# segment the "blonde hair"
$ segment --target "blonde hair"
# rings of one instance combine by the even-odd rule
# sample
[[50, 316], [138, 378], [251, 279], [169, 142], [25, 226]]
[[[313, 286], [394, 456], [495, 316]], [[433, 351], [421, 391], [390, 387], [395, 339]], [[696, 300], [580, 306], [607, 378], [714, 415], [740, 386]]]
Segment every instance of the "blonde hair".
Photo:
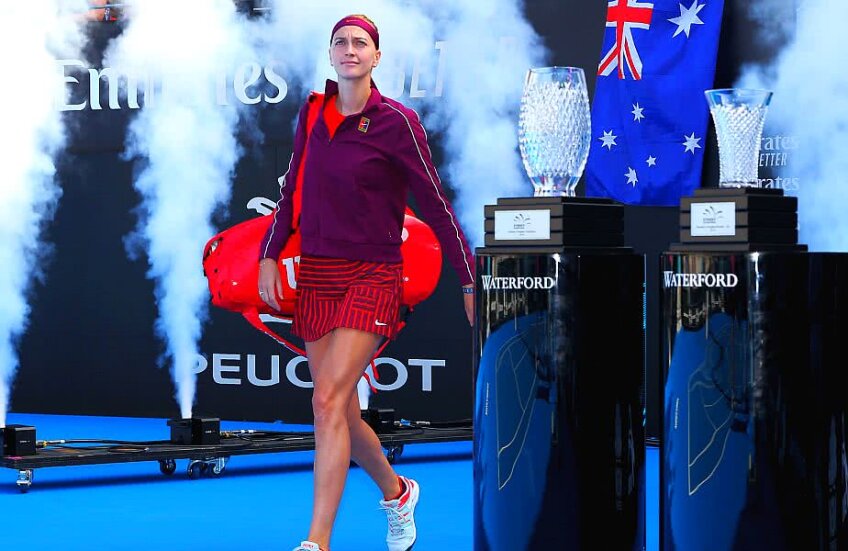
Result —
[[373, 26], [375, 30], [379, 33], [379, 30], [377, 26], [371, 18], [364, 14], [351, 14], [345, 17], [355, 17], [363, 19]]

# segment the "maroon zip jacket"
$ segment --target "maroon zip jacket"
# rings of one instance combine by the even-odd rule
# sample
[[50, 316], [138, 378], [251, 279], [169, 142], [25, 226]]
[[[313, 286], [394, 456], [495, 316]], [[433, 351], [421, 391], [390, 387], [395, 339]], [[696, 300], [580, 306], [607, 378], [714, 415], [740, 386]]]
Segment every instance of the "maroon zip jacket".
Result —
[[[422, 217], [434, 231], [448, 259], [458, 274], [462, 285], [473, 284], [473, 257], [458, 221], [445, 195], [432, 160], [425, 131], [416, 113], [398, 102], [382, 96], [372, 82], [371, 94], [362, 112], [348, 117], [340, 125], [331, 139], [321, 111], [308, 139], [308, 150], [304, 170], [300, 227], [303, 255], [389, 263], [401, 262], [401, 235], [408, 191], [412, 190]], [[307, 142], [306, 129], [308, 100], [300, 110], [289, 169], [281, 181], [281, 193], [271, 226], [261, 243], [260, 258], [278, 258], [292, 230], [292, 197], [297, 181], [297, 172]], [[325, 92], [325, 101], [339, 92], [337, 83], [328, 79]]]

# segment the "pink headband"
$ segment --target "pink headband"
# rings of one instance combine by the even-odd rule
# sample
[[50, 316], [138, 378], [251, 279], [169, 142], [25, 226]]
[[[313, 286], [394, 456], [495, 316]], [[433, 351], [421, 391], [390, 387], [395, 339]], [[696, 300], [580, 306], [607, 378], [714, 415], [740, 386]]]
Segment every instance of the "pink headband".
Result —
[[348, 16], [343, 18], [337, 23], [335, 25], [331, 33], [331, 39], [340, 28], [346, 26], [356, 26], [366, 31], [375, 43], [375, 47], [379, 50], [379, 34], [376, 28], [366, 20], [361, 17], [353, 16]]

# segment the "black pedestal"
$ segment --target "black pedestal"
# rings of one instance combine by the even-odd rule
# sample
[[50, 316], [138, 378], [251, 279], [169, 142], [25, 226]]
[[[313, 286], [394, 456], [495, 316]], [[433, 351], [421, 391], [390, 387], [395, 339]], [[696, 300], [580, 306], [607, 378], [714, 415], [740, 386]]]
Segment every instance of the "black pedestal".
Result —
[[661, 464], [661, 538], [663, 551], [759, 551], [848, 549], [848, 372], [844, 349], [848, 334], [848, 254], [776, 253], [684, 253], [663, 255], [663, 345], [667, 372], [664, 396], [663, 445]]
[[671, 243], [670, 250], [676, 252], [704, 252], [807, 251], [807, 246], [798, 244], [797, 217], [798, 202], [796, 197], [785, 195], [782, 189], [744, 188], [703, 188], [695, 190], [693, 196], [680, 198], [680, 243]]
[[475, 350], [474, 475], [474, 548], [478, 551], [517, 551], [527, 549], [643, 550], [644, 543], [643, 348], [643, 257], [624, 249], [607, 253], [561, 249], [483, 249], [477, 251], [477, 316]]

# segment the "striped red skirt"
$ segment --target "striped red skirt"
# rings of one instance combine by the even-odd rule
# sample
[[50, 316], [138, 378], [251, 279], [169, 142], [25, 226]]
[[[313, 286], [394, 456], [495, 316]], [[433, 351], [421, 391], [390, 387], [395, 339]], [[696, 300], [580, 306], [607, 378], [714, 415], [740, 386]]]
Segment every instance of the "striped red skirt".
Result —
[[402, 290], [402, 265], [329, 258], [301, 256], [297, 282], [297, 296], [291, 332], [308, 342], [317, 340], [337, 327], [346, 327], [370, 332], [392, 339], [396, 336], [399, 326], [399, 313]]

